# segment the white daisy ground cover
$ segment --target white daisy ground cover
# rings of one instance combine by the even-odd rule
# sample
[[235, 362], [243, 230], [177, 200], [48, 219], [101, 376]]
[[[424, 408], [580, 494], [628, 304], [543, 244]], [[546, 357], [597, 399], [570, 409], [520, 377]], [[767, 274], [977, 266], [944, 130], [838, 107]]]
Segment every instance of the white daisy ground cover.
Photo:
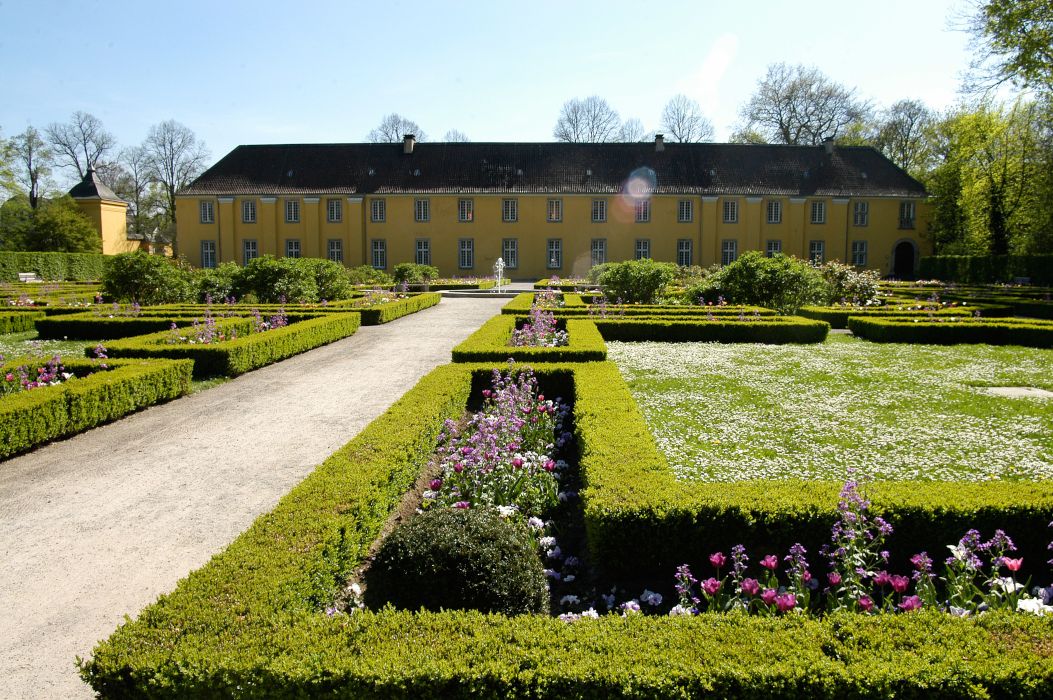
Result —
[[945, 346], [871, 343], [846, 336], [834, 336], [820, 345], [784, 345], [692, 343], [608, 343], [608, 357], [617, 364], [645, 416], [658, 445], [679, 478], [692, 481], [725, 482], [752, 479], [847, 479], [851, 468], [875, 480], [981, 481], [994, 479], [1037, 480], [1053, 478], [1053, 399], [995, 397], [983, 388], [993, 386], [1028, 386], [1053, 390], [1053, 350], [975, 345]]

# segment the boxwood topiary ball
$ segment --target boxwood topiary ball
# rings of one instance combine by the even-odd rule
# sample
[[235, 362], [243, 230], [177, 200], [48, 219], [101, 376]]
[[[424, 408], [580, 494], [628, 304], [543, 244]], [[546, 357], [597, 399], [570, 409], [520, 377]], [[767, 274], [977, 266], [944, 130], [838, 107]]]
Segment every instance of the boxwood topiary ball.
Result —
[[543, 567], [533, 538], [523, 522], [502, 519], [494, 510], [484, 508], [462, 509], [434, 508], [416, 516], [392, 532], [383, 543], [367, 575], [366, 603], [375, 609], [389, 603], [403, 609], [471, 609], [508, 614], [547, 613], [549, 600]]

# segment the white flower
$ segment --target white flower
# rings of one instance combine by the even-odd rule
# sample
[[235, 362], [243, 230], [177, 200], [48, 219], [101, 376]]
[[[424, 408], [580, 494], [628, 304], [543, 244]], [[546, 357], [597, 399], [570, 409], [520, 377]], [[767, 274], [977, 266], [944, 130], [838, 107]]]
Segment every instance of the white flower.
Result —
[[688, 616], [692, 614], [691, 609], [679, 604], [670, 609], [669, 616]]
[[560, 600], [560, 604], [563, 606], [576, 605], [580, 603], [578, 596], [570, 594], [563, 596]]
[[1017, 609], [1026, 612], [1041, 616], [1053, 614], [1053, 606], [1045, 605], [1040, 599], [1034, 598], [1027, 598], [1018, 600], [1017, 605]]
[[361, 586], [357, 583], [352, 583], [350, 587], [351, 592], [356, 596], [361, 596], [362, 592]]
[[599, 615], [594, 608], [591, 607], [581, 613], [581, 618], [589, 618], [598, 619]]
[[547, 552], [547, 556], [551, 559], [561, 559], [563, 555], [560, 547], [556, 546]]
[[531, 516], [527, 521], [528, 526], [532, 529], [538, 530], [542, 530], [545, 526], [543, 520], [535, 516]]
[[431, 500], [437, 498], [438, 492], [430, 490], [425, 490], [422, 495], [423, 499], [427, 500]]
[[547, 569], [543, 569], [543, 572], [547, 578], [551, 578], [557, 580], [561, 580], [561, 573], [553, 569], [549, 569], [545, 568]]
[[514, 504], [509, 506], [498, 506], [497, 509], [501, 517], [510, 517], [517, 513], [518, 509]]
[[574, 622], [580, 619], [580, 615], [576, 613], [564, 613], [560, 615], [559, 614], [558, 619], [564, 622]]
[[539, 539], [539, 545], [543, 548], [550, 549], [556, 546], [557, 542], [556, 538], [552, 536], [544, 536]]
[[1006, 593], [1013, 593], [1025, 588], [1025, 586], [1008, 577], [998, 577], [993, 582], [994, 586]]

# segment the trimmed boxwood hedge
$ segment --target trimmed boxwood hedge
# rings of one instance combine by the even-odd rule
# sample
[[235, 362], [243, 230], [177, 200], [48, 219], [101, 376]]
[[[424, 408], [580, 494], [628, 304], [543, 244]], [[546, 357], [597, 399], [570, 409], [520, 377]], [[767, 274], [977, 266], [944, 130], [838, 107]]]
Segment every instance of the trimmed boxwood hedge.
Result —
[[44, 318], [45, 314], [41, 311], [16, 311], [12, 312], [0, 312], [0, 334], [17, 333], [21, 333], [33, 330], [36, 321]]
[[[50, 440], [74, 434], [115, 419], [139, 409], [183, 395], [189, 390], [192, 364], [185, 360], [107, 360], [108, 369], [101, 370], [98, 363], [75, 359], [62, 362], [67, 370], [80, 378], [57, 385], [20, 392], [0, 399], [0, 458], [5, 458]], [[6, 372], [22, 363], [17, 361], [3, 366], [0, 370]]]
[[820, 343], [826, 339], [830, 326], [825, 322], [793, 317], [780, 317], [776, 316], [740, 321], [721, 316], [712, 321], [701, 319], [636, 318], [626, 319], [592, 319], [604, 340], [633, 341], [692, 342], [696, 341], [734, 343]]
[[[764, 307], [746, 306], [649, 305], [636, 304], [618, 305], [611, 304], [606, 307], [607, 318], [620, 318], [626, 316], [663, 317], [707, 317], [711, 315], [717, 317], [760, 316], [776, 316], [776, 311]], [[586, 295], [565, 292], [562, 296], [565, 306], [549, 309], [557, 316], [589, 316], [596, 311], [587, 300], [592, 300]], [[517, 295], [502, 308], [502, 314], [523, 316], [529, 313], [534, 297], [534, 293], [528, 292]]]
[[[208, 345], [168, 344], [169, 330], [107, 343], [106, 348], [110, 357], [143, 357], [188, 358], [194, 361], [193, 377], [197, 379], [214, 376], [235, 376], [352, 335], [360, 326], [360, 314], [303, 315], [304, 319], [284, 327], [250, 335], [252, 320], [244, 318], [230, 318], [217, 321], [217, 329], [237, 332], [238, 337], [233, 340]], [[95, 348], [91, 346], [84, 351], [90, 356]]]
[[412, 294], [408, 298], [375, 305], [369, 308], [361, 308], [355, 309], [360, 313], [362, 325], [376, 325], [389, 322], [407, 315], [438, 304], [441, 300], [441, 295], [434, 292], [425, 292], [427, 293]]
[[1053, 254], [1040, 255], [938, 256], [923, 256], [920, 260], [919, 275], [924, 278], [951, 282], [972, 283], [1012, 282], [1016, 278], [1030, 278], [1030, 283], [1037, 285], [1053, 285]]
[[1046, 321], [1018, 319], [1002, 319], [986, 321], [982, 319], [938, 322], [918, 319], [896, 318], [887, 319], [854, 317], [848, 319], [848, 326], [854, 335], [876, 342], [944, 344], [977, 343], [997, 345], [1016, 345], [1043, 348], [1053, 348], [1053, 323]]
[[[490, 368], [464, 364], [439, 367], [321, 466], [225, 550], [96, 647], [91, 658], [82, 663], [82, 675], [103, 698], [256, 697], [605, 697], [677, 698], [705, 696], [752, 697], [1047, 697], [1053, 690], [1053, 664], [1049, 664], [1053, 620], [1023, 615], [991, 614], [968, 620], [931, 612], [891, 616], [833, 615], [822, 619], [800, 616], [764, 618], [711, 614], [688, 618], [613, 616], [567, 624], [551, 617], [486, 615], [476, 612], [412, 612], [389, 609], [328, 617], [323, 612], [347, 574], [364, 557], [382, 525], [429, 456], [443, 421], [463, 412], [472, 384]], [[627, 476], [616, 499], [606, 500], [615, 518], [625, 499], [646, 501], [651, 457], [634, 437], [643, 438], [654, 454], [647, 431], [615, 367], [607, 362], [539, 367], [542, 380], [574, 375], [575, 417], [582, 440], [582, 458], [595, 483], [604, 469]], [[587, 505], [597, 517], [597, 485], [590, 482]], [[594, 438], [612, 438], [620, 449], [592, 442]], [[651, 514], [660, 518], [664, 508], [657, 499]], [[662, 545], [656, 533], [647, 546]]]
[[879, 318], [926, 318], [932, 315], [940, 317], [954, 316], [963, 317], [971, 317], [974, 312], [979, 311], [982, 318], [1001, 318], [1014, 316], [1013, 307], [1008, 305], [984, 304], [969, 304], [965, 306], [943, 308], [934, 311], [916, 310], [893, 305], [883, 307], [859, 308], [845, 307], [805, 306], [798, 309], [798, 316], [825, 321], [833, 328], [843, 329], [848, 327], [848, 317]]
[[519, 317], [502, 314], [490, 319], [468, 338], [453, 349], [452, 356], [454, 362], [501, 362], [511, 358], [521, 362], [574, 362], [604, 360], [607, 354], [605, 342], [593, 322], [585, 319], [569, 319], [565, 320], [569, 344], [561, 347], [512, 347], [508, 344]]
[[14, 282], [18, 280], [18, 273], [35, 272], [43, 280], [97, 281], [101, 279], [107, 256], [99, 253], [20, 252], [0, 251], [0, 280]]

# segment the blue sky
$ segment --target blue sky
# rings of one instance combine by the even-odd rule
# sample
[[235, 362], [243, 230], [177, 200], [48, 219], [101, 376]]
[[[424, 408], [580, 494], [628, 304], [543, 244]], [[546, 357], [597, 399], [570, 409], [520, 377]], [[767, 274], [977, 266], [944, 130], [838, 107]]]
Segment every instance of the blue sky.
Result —
[[903, 98], [919, 98], [938, 110], [955, 104], [961, 74], [971, 58], [969, 35], [951, 28], [968, 8], [968, 0], [886, 0], [867, 4], [824, 0], [728, 2], [590, 2], [535, 0], [528, 2], [313, 2], [285, 3], [225, 1], [164, 3], [85, 0], [0, 0], [0, 135], [9, 136], [31, 124], [39, 128], [81, 109], [99, 117], [123, 146], [140, 143], [152, 124], [172, 117], [192, 129], [218, 159], [239, 143], [362, 141], [385, 114], [395, 111], [419, 123], [433, 141], [455, 127], [475, 141], [549, 141], [561, 104], [571, 98], [600, 94], [625, 118], [639, 117], [647, 130], [658, 129], [662, 106], [677, 92], [696, 99], [716, 127], [716, 140], [726, 140], [767, 64], [781, 61], [812, 65], [882, 106]]

